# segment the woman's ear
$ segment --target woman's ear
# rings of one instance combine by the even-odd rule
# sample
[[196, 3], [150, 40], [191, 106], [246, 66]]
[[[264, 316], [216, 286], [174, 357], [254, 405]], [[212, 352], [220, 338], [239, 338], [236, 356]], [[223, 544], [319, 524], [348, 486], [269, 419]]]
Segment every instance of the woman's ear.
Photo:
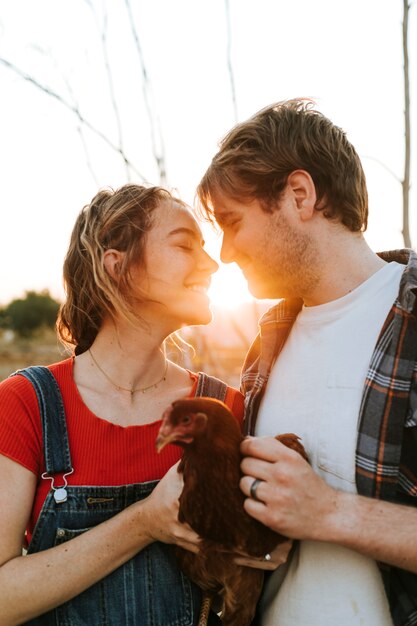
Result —
[[313, 217], [317, 200], [316, 188], [313, 180], [310, 174], [304, 170], [295, 170], [288, 175], [287, 184], [293, 196], [299, 216], [302, 221], [305, 221]]
[[119, 251], [115, 249], [109, 249], [104, 252], [103, 261], [104, 267], [109, 276], [114, 280], [118, 281], [120, 277], [120, 272], [121, 266], [126, 252]]

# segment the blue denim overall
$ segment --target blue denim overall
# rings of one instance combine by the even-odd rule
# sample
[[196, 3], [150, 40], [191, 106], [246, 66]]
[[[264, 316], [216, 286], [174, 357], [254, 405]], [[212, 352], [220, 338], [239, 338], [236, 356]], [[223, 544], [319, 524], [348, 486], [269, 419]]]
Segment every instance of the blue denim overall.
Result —
[[[154, 541], [129, 561], [73, 599], [45, 614], [26, 623], [31, 626], [196, 626], [198, 622], [202, 596], [201, 590], [185, 577], [177, 566], [174, 546]], [[130, 505], [146, 497], [152, 492], [158, 481], [121, 486], [67, 486], [65, 477], [65, 492], [53, 483], [43, 506], [28, 549], [28, 554], [39, 552], [67, 541], [112, 517]], [[55, 474], [70, 474], [72, 470], [65, 415], [61, 394], [56, 380], [48, 368], [35, 366], [14, 373], [25, 376], [34, 386], [38, 399], [41, 414], [47, 477], [53, 478]], [[214, 378], [200, 373], [196, 395], [208, 395], [224, 400], [227, 386]], [[208, 624], [220, 624], [219, 618], [212, 613]]]

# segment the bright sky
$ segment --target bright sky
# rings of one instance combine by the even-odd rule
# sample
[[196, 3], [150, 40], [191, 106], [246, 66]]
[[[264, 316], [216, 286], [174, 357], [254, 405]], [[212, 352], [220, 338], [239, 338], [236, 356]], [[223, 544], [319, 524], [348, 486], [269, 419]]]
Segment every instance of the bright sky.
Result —
[[[230, 0], [231, 56], [235, 82], [238, 120], [243, 120], [273, 101], [302, 96], [314, 97], [320, 110], [345, 130], [363, 160], [370, 194], [370, 220], [367, 238], [374, 250], [401, 247], [401, 179], [403, 175], [404, 147], [402, 48], [402, 0]], [[1, 221], [0, 226], [0, 304], [22, 295], [25, 290], [49, 288], [54, 297], [62, 297], [61, 266], [75, 217], [100, 187], [125, 184], [126, 172], [119, 156], [85, 127], [80, 135], [77, 117], [56, 101], [0, 64], [1, 117], [0, 122]], [[159, 183], [151, 148], [149, 124], [144, 103], [142, 73], [127, 18], [126, 3], [118, 0], [2, 0], [0, 19], [0, 55], [67, 100], [78, 105], [85, 118], [117, 144], [117, 125], [110, 97], [100, 37], [104, 11], [107, 6], [108, 53], [119, 111], [122, 118], [124, 147], [129, 158], [150, 183]], [[226, 0], [131, 0], [156, 112], [162, 129], [169, 185], [178, 189], [182, 198], [192, 204], [194, 190], [217, 148], [217, 143], [235, 122], [227, 60]], [[235, 266], [222, 266], [213, 284], [213, 300], [242, 300], [249, 297], [243, 278]], [[409, 34], [410, 76], [417, 76], [417, 7], [411, 8]], [[414, 189], [411, 197], [413, 242], [417, 245], [415, 158], [412, 170]], [[417, 96], [415, 79], [411, 86], [413, 135], [413, 148], [416, 153]], [[220, 239], [205, 230], [209, 251], [218, 258]]]

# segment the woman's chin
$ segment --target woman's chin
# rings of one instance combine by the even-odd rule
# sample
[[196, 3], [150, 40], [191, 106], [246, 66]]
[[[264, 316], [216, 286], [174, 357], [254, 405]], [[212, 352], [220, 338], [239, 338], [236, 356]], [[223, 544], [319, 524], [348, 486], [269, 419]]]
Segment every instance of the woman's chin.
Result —
[[184, 321], [184, 326], [205, 325], [209, 324], [213, 318], [213, 312], [209, 309], [204, 312], [202, 311], [198, 313], [194, 312], [194, 313], [185, 323]]

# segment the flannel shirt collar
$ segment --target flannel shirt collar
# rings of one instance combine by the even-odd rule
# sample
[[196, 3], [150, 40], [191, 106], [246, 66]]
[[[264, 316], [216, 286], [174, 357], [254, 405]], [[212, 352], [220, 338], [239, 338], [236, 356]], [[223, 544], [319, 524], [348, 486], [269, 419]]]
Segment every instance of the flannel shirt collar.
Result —
[[[409, 249], [399, 249], [395, 250], [379, 252], [376, 254], [386, 262], [397, 262], [406, 265], [401, 281], [398, 299], [404, 309], [412, 313], [415, 306], [417, 295], [417, 253]], [[262, 315], [259, 321], [260, 332], [262, 336], [264, 331], [268, 332], [268, 325], [275, 326], [281, 324], [292, 324], [300, 311], [303, 303], [301, 298], [290, 298], [281, 300]]]
[[377, 253], [384, 261], [389, 262], [394, 261], [406, 265], [400, 284], [399, 293], [397, 301], [403, 309], [410, 313], [414, 312], [416, 308], [417, 290], [417, 254], [415, 251], [408, 249], [401, 249], [390, 251]]

